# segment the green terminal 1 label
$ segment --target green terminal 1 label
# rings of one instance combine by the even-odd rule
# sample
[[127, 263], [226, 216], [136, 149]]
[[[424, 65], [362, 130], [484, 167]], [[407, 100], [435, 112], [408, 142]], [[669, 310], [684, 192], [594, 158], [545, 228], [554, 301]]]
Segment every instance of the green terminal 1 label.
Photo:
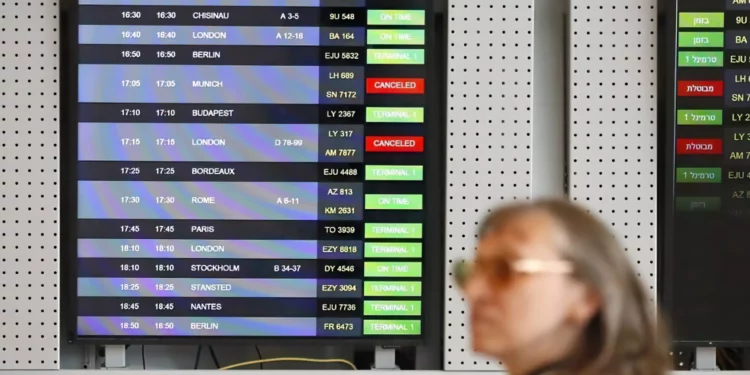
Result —
[[366, 300], [363, 305], [363, 316], [418, 316], [422, 313], [421, 309], [422, 307], [421, 301], [401, 301], [397, 300], [389, 301], [374, 301]]
[[423, 181], [423, 166], [408, 166], [386, 165], [365, 165], [365, 181]]
[[367, 64], [374, 65], [423, 65], [425, 62], [425, 53], [424, 49], [367, 49]]
[[364, 245], [364, 258], [422, 258], [422, 244], [415, 242], [396, 243], [388, 242], [366, 242]]
[[366, 297], [418, 297], [422, 296], [422, 283], [419, 281], [369, 281], [365, 281], [363, 295]]
[[366, 122], [387, 123], [420, 123], [424, 122], [424, 108], [393, 107], [366, 107]]
[[724, 13], [722, 12], [696, 13], [682, 12], [679, 15], [679, 19], [678, 28], [723, 28], [725, 20]]
[[677, 125], [722, 125], [723, 119], [723, 113], [721, 109], [713, 110], [689, 110], [677, 110]]
[[676, 210], [687, 212], [708, 212], [719, 211], [721, 206], [721, 199], [718, 197], [676, 197], [675, 204]]
[[365, 238], [368, 239], [422, 239], [422, 224], [414, 223], [403, 223], [399, 224], [395, 223], [365, 223]]
[[702, 48], [724, 48], [724, 32], [678, 32], [678, 47], [687, 48], [687, 47]]
[[722, 183], [722, 168], [676, 168], [676, 183]]
[[421, 334], [421, 321], [417, 320], [363, 320], [363, 335], [417, 335]]
[[364, 277], [401, 278], [422, 277], [422, 262], [365, 262], [364, 267]]
[[695, 51], [680, 51], [678, 54], [678, 67], [724, 67], [724, 52], [720, 51], [705, 52]]

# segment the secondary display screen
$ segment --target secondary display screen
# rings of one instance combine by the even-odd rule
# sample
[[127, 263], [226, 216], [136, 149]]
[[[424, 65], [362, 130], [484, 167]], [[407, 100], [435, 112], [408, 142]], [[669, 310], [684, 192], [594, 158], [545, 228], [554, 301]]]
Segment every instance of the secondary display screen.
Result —
[[77, 216], [75, 274], [75, 336], [86, 338], [191, 336], [277, 337], [419, 338], [423, 333], [423, 297], [429, 289], [422, 279], [429, 253], [424, 240], [429, 231], [439, 237], [443, 232], [429, 225], [428, 215], [440, 216], [437, 206], [428, 211], [428, 187], [441, 183], [425, 150], [436, 146], [440, 124], [428, 119], [439, 84], [430, 80], [431, 0], [80, 0], [75, 12], [77, 88], [76, 131]]
[[750, 309], [750, 299], [740, 291], [750, 282], [750, 274], [747, 269], [750, 259], [746, 238], [750, 225], [750, 2], [737, 0], [706, 1], [702, 0], [673, 0], [671, 10], [674, 56], [672, 63], [674, 81], [669, 85], [672, 91], [667, 150], [667, 195], [664, 294], [665, 302], [674, 323], [675, 340], [683, 342], [748, 342], [750, 327], [746, 322]]

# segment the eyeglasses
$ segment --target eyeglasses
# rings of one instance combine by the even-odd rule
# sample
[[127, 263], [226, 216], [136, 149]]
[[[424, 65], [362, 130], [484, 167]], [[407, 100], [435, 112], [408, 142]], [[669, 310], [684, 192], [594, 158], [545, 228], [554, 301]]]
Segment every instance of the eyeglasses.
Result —
[[523, 274], [530, 275], [547, 274], [570, 275], [573, 271], [573, 265], [569, 262], [565, 260], [552, 260], [532, 259], [528, 258], [514, 260], [498, 258], [489, 260], [471, 261], [460, 260], [454, 265], [453, 274], [454, 278], [457, 284], [460, 288], [464, 288], [467, 282], [473, 277], [480, 275], [485, 276], [494, 286], [499, 287], [506, 286], [513, 280], [516, 275]]

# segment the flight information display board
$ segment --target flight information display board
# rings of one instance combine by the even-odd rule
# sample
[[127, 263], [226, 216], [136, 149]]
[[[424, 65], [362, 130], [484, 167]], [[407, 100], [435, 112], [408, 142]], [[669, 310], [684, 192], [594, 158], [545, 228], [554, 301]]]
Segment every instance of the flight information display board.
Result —
[[667, 115], [666, 176], [665, 242], [663, 262], [664, 277], [661, 281], [665, 306], [671, 314], [676, 342], [750, 342], [750, 325], [745, 324], [750, 308], [750, 299], [740, 291], [750, 282], [750, 274], [747, 270], [750, 254], [745, 238], [750, 228], [750, 2], [745, 0], [673, 0], [670, 9], [670, 44], [673, 58], [668, 75], [670, 79]]
[[420, 339], [423, 334], [424, 298], [428, 289], [423, 276], [431, 256], [438, 260], [440, 248], [427, 249], [427, 234], [442, 235], [430, 217], [440, 217], [440, 192], [436, 159], [441, 124], [434, 120], [439, 83], [430, 78], [437, 65], [431, 58], [431, 0], [80, 0], [74, 13], [76, 89], [75, 130], [75, 257], [71, 265], [75, 288], [72, 305], [76, 338], [229, 337], [273, 338], [340, 337], [359, 339]]

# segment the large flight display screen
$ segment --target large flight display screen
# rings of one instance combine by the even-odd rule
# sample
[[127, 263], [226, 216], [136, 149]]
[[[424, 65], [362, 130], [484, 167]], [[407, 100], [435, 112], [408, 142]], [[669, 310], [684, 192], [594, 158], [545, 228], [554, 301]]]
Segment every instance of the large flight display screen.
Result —
[[442, 235], [434, 219], [441, 216], [440, 204], [438, 163], [429, 155], [438, 155], [440, 127], [435, 114], [440, 82], [432, 78], [438, 65], [432, 54], [432, 2], [428, 0], [79, 0], [73, 13], [75, 74], [74, 97], [75, 178], [73, 191], [75, 231], [72, 253], [74, 335], [79, 339], [176, 337], [279, 338], [422, 339], [426, 299], [430, 288], [423, 274], [442, 251], [426, 239]]
[[746, 239], [750, 226], [750, 2], [745, 0], [672, 0], [669, 9], [672, 56], [670, 70], [666, 155], [666, 222], [665, 231], [663, 295], [674, 325], [675, 341], [688, 343], [749, 342], [750, 326], [745, 323], [750, 310], [750, 299], [739, 290], [750, 282], [747, 268], [750, 263], [750, 252]]

